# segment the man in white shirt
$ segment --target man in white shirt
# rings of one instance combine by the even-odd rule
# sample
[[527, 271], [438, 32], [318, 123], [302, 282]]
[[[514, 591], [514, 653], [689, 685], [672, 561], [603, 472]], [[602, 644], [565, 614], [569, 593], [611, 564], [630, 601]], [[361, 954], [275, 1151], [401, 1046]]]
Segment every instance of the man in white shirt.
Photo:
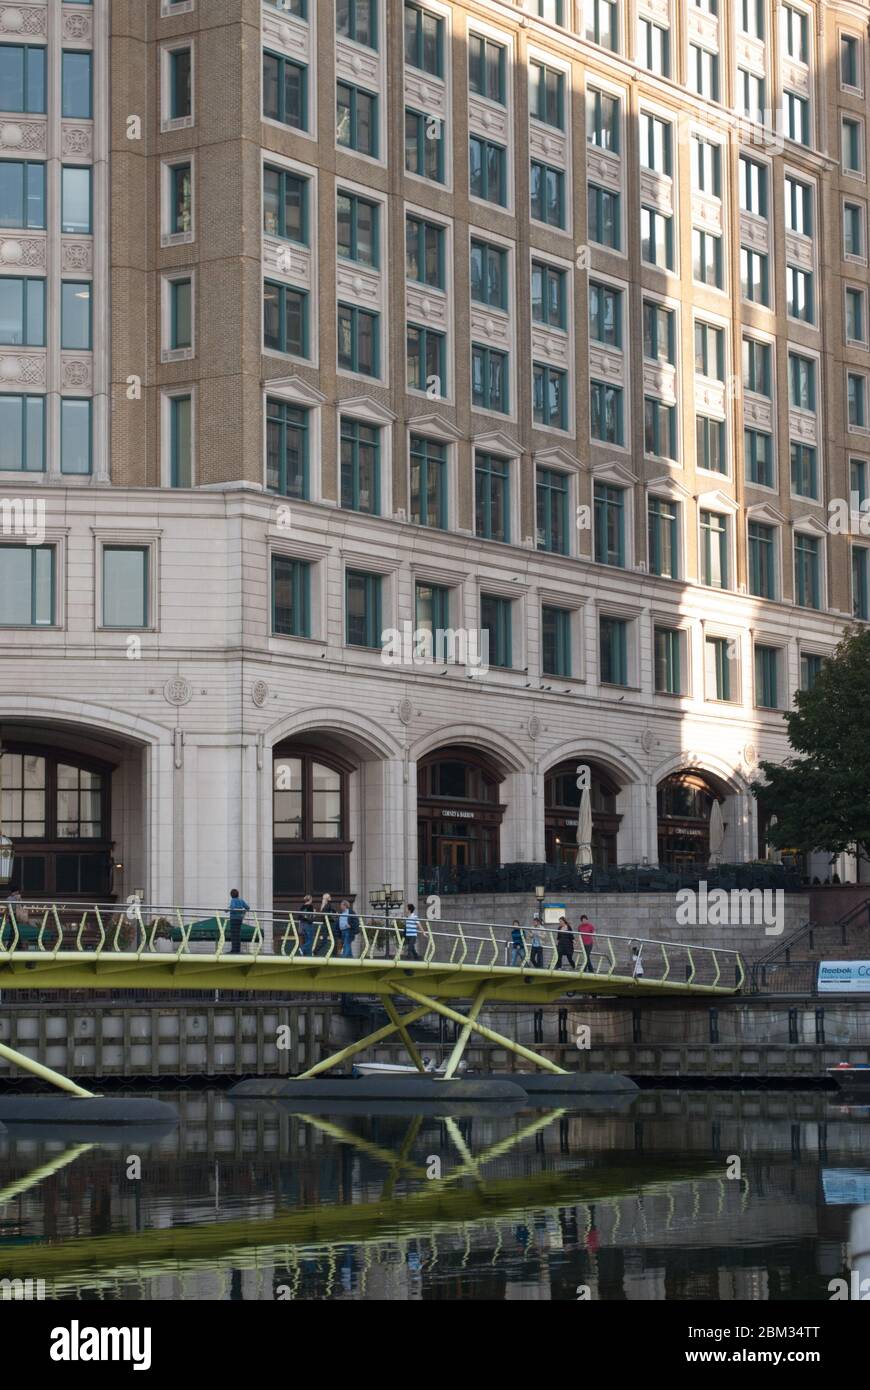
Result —
[[417, 941], [421, 930], [425, 931], [416, 912], [414, 905], [409, 903], [407, 907], [407, 914], [404, 927], [405, 945], [405, 959], [420, 960], [417, 951]]

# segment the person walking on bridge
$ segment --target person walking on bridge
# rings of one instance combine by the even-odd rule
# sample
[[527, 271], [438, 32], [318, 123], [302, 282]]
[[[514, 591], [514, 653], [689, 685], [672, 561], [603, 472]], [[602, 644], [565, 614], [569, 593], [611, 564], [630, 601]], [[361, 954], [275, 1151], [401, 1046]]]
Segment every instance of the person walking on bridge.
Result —
[[308, 894], [304, 897], [299, 917], [299, 925], [301, 929], [301, 956], [311, 957], [314, 937], [314, 910], [312, 894]]
[[420, 960], [417, 951], [417, 942], [420, 931], [425, 932], [425, 928], [421, 922], [416, 912], [414, 904], [408, 903], [407, 908], [408, 915], [405, 920], [404, 928], [405, 946], [405, 959]]
[[591, 923], [586, 915], [582, 914], [577, 928], [585, 953], [585, 960], [583, 970], [590, 973], [594, 973], [594, 965], [592, 957], [592, 950], [595, 939], [595, 925]]
[[566, 968], [575, 969], [574, 950], [574, 934], [569, 922], [565, 916], [561, 916], [558, 921], [556, 942], [557, 948], [557, 961], [555, 969], [562, 970], [562, 960], [566, 960], [568, 964]]
[[238, 889], [235, 888], [231, 890], [229, 906], [227, 910], [229, 921], [231, 946], [230, 954], [241, 954], [241, 940], [242, 930], [246, 913], [250, 909], [248, 903], [242, 898]]
[[539, 913], [534, 913], [530, 944], [530, 963], [532, 968], [541, 969], [544, 965], [544, 947], [541, 917]]

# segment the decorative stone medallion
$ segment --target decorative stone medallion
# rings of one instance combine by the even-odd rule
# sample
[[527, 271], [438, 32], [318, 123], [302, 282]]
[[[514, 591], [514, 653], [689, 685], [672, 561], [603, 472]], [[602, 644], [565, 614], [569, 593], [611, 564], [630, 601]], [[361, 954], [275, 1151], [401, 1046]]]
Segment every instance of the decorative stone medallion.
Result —
[[399, 704], [397, 711], [400, 721], [405, 725], [410, 724], [413, 714], [413, 707], [410, 699], [402, 699]]
[[186, 705], [191, 700], [193, 692], [190, 684], [185, 678], [177, 677], [166, 682], [163, 691], [164, 697], [169, 704], [177, 706]]
[[251, 696], [252, 700], [255, 706], [262, 708], [266, 703], [270, 693], [270, 689], [267, 683], [262, 680], [257, 680], [252, 687]]
[[542, 732], [542, 728], [541, 721], [538, 716], [533, 715], [528, 718], [527, 727], [528, 736], [533, 740], [537, 740]]

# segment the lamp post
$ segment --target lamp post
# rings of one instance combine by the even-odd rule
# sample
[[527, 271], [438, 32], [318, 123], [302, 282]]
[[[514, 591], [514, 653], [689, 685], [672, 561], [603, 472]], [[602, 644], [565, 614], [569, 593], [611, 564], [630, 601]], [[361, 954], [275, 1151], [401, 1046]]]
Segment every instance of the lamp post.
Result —
[[381, 889], [370, 891], [369, 899], [373, 912], [379, 912], [383, 914], [385, 935], [383, 955], [385, 959], [390, 959], [389, 942], [390, 916], [391, 912], [399, 907], [403, 900], [403, 894], [394, 888], [392, 884], [384, 883]]
[[12, 878], [14, 859], [14, 849], [13, 842], [2, 832], [3, 781], [2, 775], [3, 767], [3, 755], [2, 740], [0, 740], [0, 885], [8, 885]]

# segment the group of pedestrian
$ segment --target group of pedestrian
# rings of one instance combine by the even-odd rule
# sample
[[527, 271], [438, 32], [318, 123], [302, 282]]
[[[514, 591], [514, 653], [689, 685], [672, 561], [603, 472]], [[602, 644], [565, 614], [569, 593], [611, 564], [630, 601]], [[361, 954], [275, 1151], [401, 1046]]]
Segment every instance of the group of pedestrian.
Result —
[[[582, 943], [585, 954], [583, 965], [584, 970], [595, 972], [591, 954], [595, 938], [595, 927], [585, 914], [582, 914], [575, 932], [565, 915], [559, 917], [556, 929], [556, 969], [566, 968], [577, 969], [574, 953], [576, 936]], [[544, 968], [544, 941], [551, 936], [549, 930], [544, 928], [540, 912], [534, 912], [528, 945], [528, 964], [533, 968], [539, 969]], [[526, 963], [526, 943], [525, 934], [519, 921], [515, 919], [512, 925], [510, 944], [510, 965], [519, 967]]]

